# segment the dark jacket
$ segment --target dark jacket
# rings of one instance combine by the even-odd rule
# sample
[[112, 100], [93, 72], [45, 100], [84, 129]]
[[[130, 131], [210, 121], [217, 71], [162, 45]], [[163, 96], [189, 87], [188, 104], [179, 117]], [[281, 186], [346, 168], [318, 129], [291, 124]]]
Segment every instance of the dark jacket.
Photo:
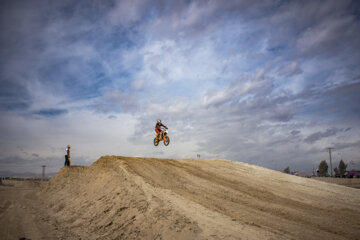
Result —
[[159, 124], [160, 123], [156, 123], [155, 128], [155, 130], [157, 130], [161, 131], [161, 127], [163, 127], [167, 129], [168, 129], [166, 126], [161, 123]]

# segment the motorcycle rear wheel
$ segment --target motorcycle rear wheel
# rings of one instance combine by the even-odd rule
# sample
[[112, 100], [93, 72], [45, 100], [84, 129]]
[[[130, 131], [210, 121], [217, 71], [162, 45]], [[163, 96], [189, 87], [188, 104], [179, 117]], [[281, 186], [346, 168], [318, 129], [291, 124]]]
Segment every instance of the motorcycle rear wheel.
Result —
[[170, 142], [170, 138], [167, 136], [165, 136], [164, 143], [165, 146], [168, 146]]

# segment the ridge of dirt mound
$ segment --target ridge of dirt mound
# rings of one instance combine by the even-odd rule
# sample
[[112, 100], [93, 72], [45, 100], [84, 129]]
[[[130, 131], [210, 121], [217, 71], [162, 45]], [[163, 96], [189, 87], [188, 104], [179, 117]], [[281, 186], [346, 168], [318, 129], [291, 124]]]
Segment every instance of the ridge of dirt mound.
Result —
[[210, 160], [194, 159], [165, 159], [105, 156], [98, 160], [89, 167], [72, 166], [62, 168], [42, 190], [42, 194], [46, 197], [45, 204], [50, 215], [55, 219], [53, 223], [63, 232], [66, 239], [272, 239], [357, 239], [360, 233], [360, 190], [289, 175], [257, 166], [217, 159]]

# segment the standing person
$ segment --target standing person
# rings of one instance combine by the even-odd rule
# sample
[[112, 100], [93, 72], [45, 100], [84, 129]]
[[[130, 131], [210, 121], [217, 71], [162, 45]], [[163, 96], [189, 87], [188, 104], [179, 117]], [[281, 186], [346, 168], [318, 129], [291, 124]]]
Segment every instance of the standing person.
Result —
[[67, 145], [65, 159], [65, 166], [70, 166], [71, 161], [70, 160], [70, 145]]
[[160, 140], [159, 138], [161, 135], [162, 130], [161, 127], [163, 127], [167, 129], [169, 129], [164, 125], [162, 124], [160, 119], [158, 119], [156, 124], [155, 127], [155, 131], [157, 135], [156, 138]]

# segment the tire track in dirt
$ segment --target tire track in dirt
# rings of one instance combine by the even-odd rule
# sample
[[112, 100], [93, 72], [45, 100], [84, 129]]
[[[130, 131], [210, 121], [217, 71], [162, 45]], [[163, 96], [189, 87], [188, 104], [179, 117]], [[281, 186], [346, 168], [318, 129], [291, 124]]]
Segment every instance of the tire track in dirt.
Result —
[[[328, 235], [329, 238], [338, 238], [341, 236], [351, 236], [352, 227], [348, 227], [348, 221], [342, 221], [338, 210], [324, 207], [314, 206], [310, 204], [279, 196], [269, 191], [264, 190], [262, 186], [255, 187], [250, 185], [245, 181], [241, 181], [241, 177], [236, 181], [227, 179], [222, 176], [204, 170], [204, 164], [201, 168], [194, 164], [190, 164], [179, 160], [167, 159], [136, 158], [126, 161], [127, 166], [135, 173], [141, 176], [148, 182], [158, 187], [165, 188], [170, 190], [190, 200], [198, 203], [209, 209], [216, 211], [242, 222], [248, 223], [252, 225], [266, 227], [275, 231], [273, 232], [281, 232], [292, 235], [295, 237], [300, 235], [304, 237], [304, 229], [312, 231], [310, 237]], [[360, 216], [359, 211], [352, 209], [343, 208], [341, 214], [350, 216], [354, 214]], [[328, 219], [332, 220], [335, 224], [330, 228]], [[288, 225], [287, 231], [282, 227], [284, 223]], [[298, 233], [295, 235], [290, 233]]]

